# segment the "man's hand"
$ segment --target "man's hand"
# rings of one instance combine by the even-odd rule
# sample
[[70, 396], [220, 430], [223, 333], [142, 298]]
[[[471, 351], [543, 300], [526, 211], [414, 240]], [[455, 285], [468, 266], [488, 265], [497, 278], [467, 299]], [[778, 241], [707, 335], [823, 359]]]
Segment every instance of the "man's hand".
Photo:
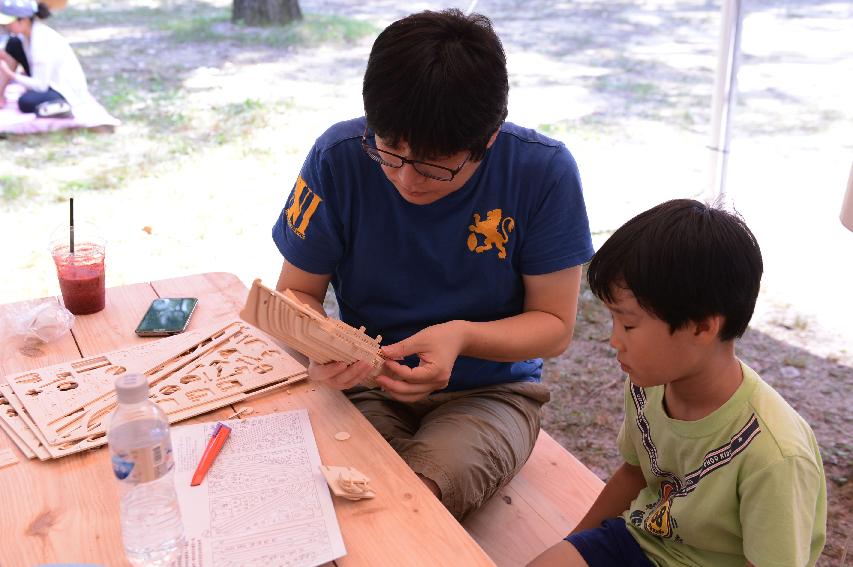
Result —
[[[391, 359], [385, 362], [383, 374], [377, 376], [376, 381], [395, 399], [405, 402], [413, 402], [424, 398], [432, 392], [447, 387], [453, 366], [463, 347], [465, 338], [463, 329], [464, 321], [452, 321], [429, 327], [397, 343], [382, 347], [382, 354]], [[394, 361], [417, 353], [420, 360], [419, 365], [413, 369]]]
[[309, 365], [309, 379], [321, 382], [334, 389], [343, 390], [355, 386], [365, 380], [369, 375], [373, 368], [370, 362], [364, 361], [357, 361], [348, 366], [342, 362], [332, 362], [325, 364], [319, 364], [311, 361]]

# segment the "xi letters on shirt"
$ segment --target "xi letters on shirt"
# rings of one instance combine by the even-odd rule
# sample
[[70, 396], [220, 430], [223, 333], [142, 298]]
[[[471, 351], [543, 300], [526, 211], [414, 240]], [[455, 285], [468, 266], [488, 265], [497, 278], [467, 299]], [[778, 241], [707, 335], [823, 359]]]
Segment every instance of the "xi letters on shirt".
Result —
[[322, 198], [315, 194], [300, 175], [288, 201], [285, 212], [288, 226], [300, 238], [304, 239], [312, 217], [322, 201]]

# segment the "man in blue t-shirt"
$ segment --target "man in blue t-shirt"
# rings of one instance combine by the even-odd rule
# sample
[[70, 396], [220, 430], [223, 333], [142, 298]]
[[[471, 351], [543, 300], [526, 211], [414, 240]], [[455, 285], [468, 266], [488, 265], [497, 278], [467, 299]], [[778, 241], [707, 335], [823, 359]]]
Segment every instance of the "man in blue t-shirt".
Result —
[[540, 380], [543, 356], [560, 355], [572, 340], [582, 265], [593, 253], [577, 166], [564, 144], [507, 122], [508, 77], [503, 49], [487, 18], [451, 10], [414, 14], [392, 24], [379, 35], [371, 51], [362, 87], [366, 117], [333, 125], [315, 142], [272, 233], [284, 259], [277, 289], [289, 288], [319, 312], [330, 281], [334, 289], [343, 322], [383, 337], [383, 353], [388, 359], [373, 391], [357, 385], [371, 373], [369, 362], [310, 364], [310, 377], [343, 391], [459, 520], [512, 478], [529, 457], [538, 435], [540, 408], [550, 397]]

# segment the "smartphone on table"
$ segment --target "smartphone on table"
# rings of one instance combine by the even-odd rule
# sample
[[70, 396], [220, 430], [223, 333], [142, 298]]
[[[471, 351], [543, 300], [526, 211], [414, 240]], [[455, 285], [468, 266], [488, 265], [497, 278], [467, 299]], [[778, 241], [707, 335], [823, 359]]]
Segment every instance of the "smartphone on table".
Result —
[[187, 328], [192, 314], [198, 302], [198, 298], [159, 298], [152, 301], [135, 332], [139, 337], [157, 337], [173, 335], [182, 332]]

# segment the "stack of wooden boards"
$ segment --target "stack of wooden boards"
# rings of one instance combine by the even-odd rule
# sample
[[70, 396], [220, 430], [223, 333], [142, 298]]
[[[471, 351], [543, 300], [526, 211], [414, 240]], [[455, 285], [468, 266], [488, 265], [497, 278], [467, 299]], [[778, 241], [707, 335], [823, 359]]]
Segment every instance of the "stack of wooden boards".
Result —
[[250, 324], [240, 321], [175, 336], [81, 360], [0, 378], [0, 426], [28, 458], [57, 458], [105, 444], [108, 418], [116, 405], [114, 386], [116, 377], [127, 372], [138, 372], [148, 377], [151, 400], [160, 405], [172, 423], [214, 410], [307, 378], [307, 369], [276, 344], [274, 338], [319, 363], [338, 361], [350, 364], [358, 360], [367, 360], [373, 365], [373, 372], [363, 385], [377, 387], [374, 377], [381, 371], [384, 359], [380, 352], [381, 335], [372, 340], [362, 329], [355, 329], [338, 320], [324, 317], [301, 302], [288, 290], [282, 293], [268, 288], [255, 280], [240, 316]]
[[117, 376], [127, 372], [138, 372], [148, 377], [151, 399], [161, 407], [172, 423], [217, 409], [307, 378], [307, 369], [282, 349], [265, 333], [240, 320], [201, 331], [190, 332], [90, 358], [8, 376], [0, 380], [0, 425], [28, 458], [38, 457], [43, 460], [60, 457], [106, 444], [107, 419], [116, 405], [114, 382]]

